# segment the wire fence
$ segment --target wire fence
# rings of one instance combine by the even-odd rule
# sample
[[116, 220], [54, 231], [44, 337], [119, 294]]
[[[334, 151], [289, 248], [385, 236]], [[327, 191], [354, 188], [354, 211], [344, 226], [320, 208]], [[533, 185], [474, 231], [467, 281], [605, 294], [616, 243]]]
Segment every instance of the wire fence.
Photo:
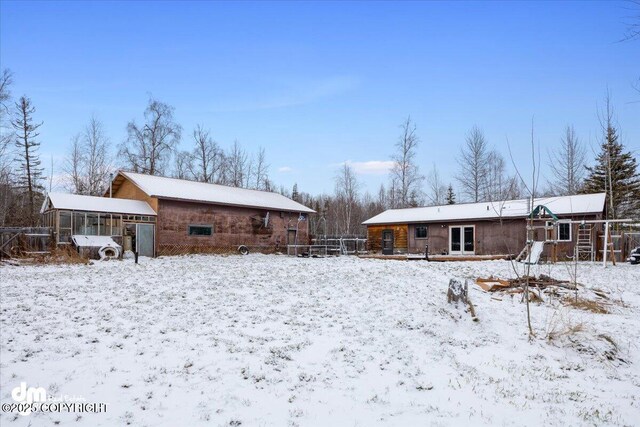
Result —
[[4, 258], [21, 257], [39, 255], [46, 255], [50, 253], [55, 241], [52, 229], [48, 227], [2, 227], [0, 230], [0, 258]]
[[287, 254], [291, 256], [325, 256], [352, 255], [367, 254], [366, 245], [367, 239], [359, 236], [318, 236], [311, 239], [311, 244], [305, 245], [287, 245]]

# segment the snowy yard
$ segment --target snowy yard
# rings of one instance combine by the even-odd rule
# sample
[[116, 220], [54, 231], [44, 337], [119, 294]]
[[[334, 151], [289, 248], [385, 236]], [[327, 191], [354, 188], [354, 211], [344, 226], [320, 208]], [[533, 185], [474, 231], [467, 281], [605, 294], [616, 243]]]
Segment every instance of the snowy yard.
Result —
[[[52, 395], [82, 396], [88, 402], [108, 402], [106, 414], [0, 414], [2, 426], [51, 425], [79, 426], [278, 425], [336, 425], [343, 426], [398, 425], [638, 425], [640, 421], [640, 266], [622, 265], [607, 268], [587, 263], [579, 266], [578, 282], [605, 291], [607, 315], [562, 305], [559, 298], [545, 297], [545, 302], [531, 306], [536, 338], [528, 340], [524, 305], [519, 298], [469, 289], [480, 322], [472, 322], [470, 314], [445, 302], [449, 277], [514, 277], [509, 261], [438, 263], [365, 260], [352, 257], [304, 259], [262, 255], [239, 256], [192, 256], [152, 259], [100, 262], [93, 265], [1, 267], [1, 296], [0, 402], [12, 402], [11, 390], [23, 381], [29, 386], [42, 386]], [[566, 265], [534, 267], [535, 272], [568, 279]], [[581, 291], [591, 299], [592, 290]]]

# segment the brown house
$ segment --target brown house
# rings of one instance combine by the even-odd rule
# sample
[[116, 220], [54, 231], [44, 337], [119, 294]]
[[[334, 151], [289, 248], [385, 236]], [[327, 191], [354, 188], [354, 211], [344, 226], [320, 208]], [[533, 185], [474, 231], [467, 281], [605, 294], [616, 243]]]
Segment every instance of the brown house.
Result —
[[287, 244], [308, 244], [308, 215], [314, 211], [280, 194], [120, 171], [103, 197], [51, 193], [47, 197], [41, 211], [43, 225], [53, 228], [58, 244], [79, 246], [86, 245], [93, 257], [107, 242], [118, 248], [118, 254], [129, 249], [143, 256], [171, 255], [190, 253], [217, 253], [238, 251], [242, 245], [249, 251], [272, 252], [286, 249]]
[[151, 239], [153, 246], [153, 255], [170, 255], [179, 254], [235, 251], [241, 246], [245, 246], [250, 250], [269, 252], [280, 250], [288, 244], [306, 244], [308, 240], [308, 215], [315, 211], [277, 193], [245, 189], [121, 171], [114, 179], [110, 191], [113, 198], [145, 201], [156, 212], [156, 223], [152, 230], [125, 230], [125, 235], [133, 234], [136, 241]]
[[[527, 219], [531, 211], [531, 199], [475, 203], [388, 210], [364, 222], [367, 227], [368, 250], [384, 254], [421, 253], [459, 255], [496, 255], [517, 254], [526, 246], [527, 234]], [[593, 254], [597, 245], [597, 224], [579, 223], [585, 221], [602, 219], [605, 206], [605, 193], [543, 198], [534, 200], [533, 206], [545, 205], [557, 218], [542, 222], [542, 226], [533, 232], [535, 236], [534, 240], [552, 243], [545, 251], [553, 247], [558, 257], [573, 255], [576, 244], [585, 249], [589, 246]]]

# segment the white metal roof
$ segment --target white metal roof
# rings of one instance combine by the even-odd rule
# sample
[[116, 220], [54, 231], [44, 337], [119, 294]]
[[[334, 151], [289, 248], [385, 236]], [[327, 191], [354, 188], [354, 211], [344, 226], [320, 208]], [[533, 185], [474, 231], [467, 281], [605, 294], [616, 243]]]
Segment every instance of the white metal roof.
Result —
[[[400, 209], [390, 209], [363, 222], [364, 225], [381, 224], [408, 223], [450, 221], [458, 221], [462, 220], [525, 217], [529, 214], [529, 199], [522, 199], [508, 201], [472, 203]], [[534, 206], [545, 205], [557, 216], [588, 214], [594, 214], [603, 212], [605, 201], [605, 193], [597, 193], [594, 194], [551, 197], [535, 199]]]
[[48, 207], [52, 207], [56, 209], [85, 211], [126, 214], [150, 216], [156, 216], [155, 212], [146, 201], [123, 199], [91, 196], [60, 193], [49, 193], [42, 208], [41, 212], [44, 212]]
[[253, 207], [283, 211], [289, 211], [303, 213], [314, 213], [315, 211], [278, 193], [246, 189], [206, 183], [128, 172], [119, 172], [150, 196], [161, 198], [202, 202], [247, 207]]

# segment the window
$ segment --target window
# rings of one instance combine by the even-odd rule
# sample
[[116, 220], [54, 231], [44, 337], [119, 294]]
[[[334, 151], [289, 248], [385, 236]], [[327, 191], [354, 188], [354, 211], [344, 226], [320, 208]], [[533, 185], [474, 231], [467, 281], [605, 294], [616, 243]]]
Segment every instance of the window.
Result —
[[65, 211], [59, 211], [59, 217], [58, 242], [65, 243], [69, 242], [71, 234], [71, 212]]
[[61, 211], [60, 214], [60, 228], [71, 228], [71, 213], [66, 211]]
[[571, 241], [571, 224], [566, 222], [561, 222], [557, 224], [557, 240], [560, 241]]
[[115, 214], [111, 216], [111, 224], [107, 223], [107, 227], [111, 226], [111, 235], [114, 236], [118, 236], [122, 235], [122, 225], [121, 216]]
[[74, 220], [73, 227], [73, 234], [78, 235], [84, 235], [85, 233], [85, 214], [83, 213], [76, 212], [75, 214], [74, 212], [73, 222]]
[[99, 235], [99, 215], [92, 213], [86, 213], [85, 234], [88, 235], [92, 235], [96, 236]]
[[572, 240], [571, 222], [558, 222], [554, 223], [549, 220], [546, 224], [546, 241], [550, 242], [554, 240], [558, 242], [568, 242]]
[[211, 236], [213, 231], [213, 227], [210, 225], [189, 225], [188, 228], [188, 235], [191, 236]]
[[110, 219], [110, 215], [108, 214], [104, 214], [100, 213], [99, 216], [98, 223], [99, 227], [98, 232], [100, 236], [110, 236], [111, 232], [110, 227], [106, 227], [107, 221], [111, 220]]
[[416, 226], [415, 229], [415, 238], [427, 238], [428, 236], [428, 228], [426, 225], [422, 225], [420, 226]]

